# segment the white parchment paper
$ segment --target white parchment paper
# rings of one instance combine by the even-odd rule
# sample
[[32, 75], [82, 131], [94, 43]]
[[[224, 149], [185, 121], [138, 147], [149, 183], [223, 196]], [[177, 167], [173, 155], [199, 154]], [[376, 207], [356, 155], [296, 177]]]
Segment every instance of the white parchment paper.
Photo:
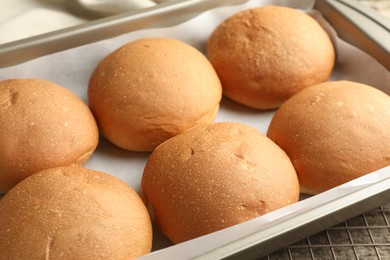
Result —
[[[204, 52], [207, 39], [216, 26], [223, 20], [238, 11], [267, 4], [276, 4], [289, 6], [302, 9], [311, 13], [326, 29], [330, 33], [337, 52], [337, 62], [330, 80], [339, 80], [344, 79], [364, 83], [378, 88], [390, 94], [390, 73], [370, 56], [337, 38], [334, 32], [322, 18], [318, 12], [310, 12], [314, 1], [310, 0], [292, 1], [253, 0], [241, 5], [214, 9], [206, 12], [182, 24], [168, 28], [143, 30], [126, 34], [118, 37], [94, 43], [39, 58], [16, 66], [0, 69], [0, 80], [15, 78], [37, 78], [49, 80], [68, 88], [87, 102], [87, 89], [89, 77], [98, 62], [111, 52], [125, 43], [132, 40], [145, 37], [171, 37], [188, 43]], [[277, 211], [242, 224], [193, 240], [174, 246], [155, 229], [155, 235], [153, 249], [157, 250], [170, 246], [169, 248], [157, 251], [144, 258], [170, 258], [173, 254], [176, 259], [184, 259], [192, 257], [254, 232], [261, 230], [263, 226], [268, 224], [276, 219], [313, 207], [319, 203], [318, 196], [322, 196], [321, 201], [332, 199], [354, 190], [363, 188], [370, 184], [390, 177], [390, 169], [388, 168], [378, 173], [374, 173], [364, 178], [349, 183], [328, 192], [326, 196], [318, 195]], [[99, 147], [84, 167], [109, 173], [123, 180], [139, 192], [143, 169], [149, 154], [125, 151], [116, 147], [101, 137]], [[217, 116], [216, 121], [229, 121], [242, 122], [255, 128], [265, 134], [274, 111], [261, 111], [245, 107], [224, 98]]]

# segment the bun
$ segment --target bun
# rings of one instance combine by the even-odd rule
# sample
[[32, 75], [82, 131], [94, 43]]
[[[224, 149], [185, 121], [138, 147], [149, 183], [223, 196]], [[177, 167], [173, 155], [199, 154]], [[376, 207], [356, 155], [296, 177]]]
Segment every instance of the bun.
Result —
[[239, 123], [216, 123], [191, 129], [163, 143], [153, 151], [145, 167], [142, 180], [142, 195], [145, 201], [154, 211], [155, 221], [163, 233], [174, 243], [179, 243], [194, 238], [243, 222], [298, 201], [299, 193], [299, 186], [297, 176], [289, 159], [283, 151], [269, 139], [253, 128]]
[[54, 167], [74, 164], [81, 165], [88, 160], [97, 146], [99, 134], [95, 120], [87, 105], [78, 97], [69, 90], [49, 81], [34, 79], [12, 79], [0, 81], [0, 150], [0, 193], [8, 190], [21, 180], [39, 171]]
[[74, 166], [48, 169], [33, 175], [21, 182], [8, 192], [0, 201], [0, 250], [2, 259], [130, 259], [150, 252], [152, 240], [151, 222], [146, 208], [137, 193], [124, 183], [111, 175]]
[[163, 38], [145, 38], [128, 43], [115, 51], [102, 60], [93, 73], [90, 79], [88, 94], [90, 106], [96, 117], [103, 135], [113, 143], [123, 149], [139, 151], [151, 151], [160, 143], [184, 131], [200, 124], [212, 122], [217, 114], [222, 94], [222, 89], [218, 76], [205, 56], [194, 48], [182, 42], [173, 39]]
[[335, 52], [330, 38], [320, 25], [310, 16], [300, 11], [291, 8], [278, 6], [265, 6], [240, 12], [230, 17], [218, 26], [209, 38], [207, 49], [209, 59], [216, 70], [222, 82], [224, 95], [244, 105], [259, 109], [270, 109], [277, 108], [290, 97], [300, 90], [311, 85], [326, 81], [330, 76], [335, 60]]
[[328, 82], [307, 88], [301, 91], [281, 106], [274, 116], [269, 127], [268, 136], [280, 146], [289, 156], [297, 172], [302, 187], [309, 193], [319, 193], [386, 166], [390, 164], [390, 97], [384, 93], [372, 87], [362, 84], [344, 81]]

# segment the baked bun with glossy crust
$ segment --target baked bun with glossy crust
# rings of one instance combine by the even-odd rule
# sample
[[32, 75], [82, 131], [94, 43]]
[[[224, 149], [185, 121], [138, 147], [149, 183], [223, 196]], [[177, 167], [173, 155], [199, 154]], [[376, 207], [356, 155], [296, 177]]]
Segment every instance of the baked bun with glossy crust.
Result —
[[52, 82], [36, 79], [9, 79], [0, 82], [0, 192], [5, 192], [21, 180], [39, 171], [54, 167], [74, 164], [81, 165], [88, 160], [97, 147], [99, 135], [97, 125], [92, 113], [83, 101], [69, 90]]
[[146, 254], [151, 251], [152, 235], [152, 230], [150, 217], [146, 208], [138, 194], [125, 183], [108, 174], [73, 166], [48, 169], [33, 175], [20, 182], [0, 200], [0, 246], [1, 258], [6, 259], [131, 259]]
[[193, 47], [177, 40], [166, 38], [142, 38], [128, 43], [111, 53], [100, 62], [94, 71], [90, 79], [88, 93], [90, 107], [97, 119], [101, 131], [106, 138], [116, 145], [124, 149], [139, 151], [151, 151], [160, 143], [188, 129], [203, 123], [209, 123], [213, 121], [217, 113], [222, 94], [221, 83], [215, 71], [205, 56]]
[[314, 194], [324, 191], [386, 166], [390, 165], [390, 96], [372, 87], [363, 84], [346, 81], [324, 83], [304, 89], [295, 95], [279, 108], [272, 119], [267, 135], [282, 148], [290, 158], [296, 170], [304, 192]]
[[299, 185], [295, 171], [287, 155], [273, 142], [255, 129], [240, 123], [229, 123], [225, 122], [206, 125], [189, 130], [163, 143], [153, 151], [145, 167], [142, 180], [142, 196], [154, 213], [155, 221], [163, 233], [175, 244], [210, 233], [254, 218], [297, 201], [299, 196]]
[[222, 82], [224, 95], [244, 105], [259, 109], [270, 109], [277, 108], [290, 97], [303, 88], [326, 81], [329, 77], [333, 68], [335, 60], [335, 52], [331, 41], [328, 35], [316, 20], [304, 12], [287, 7], [277, 6], [265, 6], [261, 7], [245, 10], [230, 17], [220, 24], [210, 36], [207, 47], [208, 58], [216, 70]]

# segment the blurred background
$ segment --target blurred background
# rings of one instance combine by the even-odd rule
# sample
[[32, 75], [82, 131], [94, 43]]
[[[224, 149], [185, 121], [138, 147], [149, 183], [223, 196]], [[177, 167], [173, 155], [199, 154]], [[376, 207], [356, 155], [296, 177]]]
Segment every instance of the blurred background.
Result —
[[60, 29], [108, 16], [154, 6], [160, 3], [169, 1], [171, 0], [16, 0], [0, 0], [0, 44]]
[[[65, 28], [85, 22], [116, 14], [153, 6], [171, 0], [16, 0], [0, 0], [0, 44], [6, 43], [36, 35]], [[373, 8], [385, 16], [390, 17], [390, 0], [359, 0], [360, 2]]]

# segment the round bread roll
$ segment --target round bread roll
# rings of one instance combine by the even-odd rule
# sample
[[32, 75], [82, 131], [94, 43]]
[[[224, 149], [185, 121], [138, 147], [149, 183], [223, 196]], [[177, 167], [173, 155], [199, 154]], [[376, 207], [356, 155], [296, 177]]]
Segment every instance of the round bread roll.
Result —
[[233, 100], [247, 106], [259, 109], [272, 109], [278, 107], [296, 92], [308, 86], [326, 81], [330, 76], [335, 60], [335, 52], [330, 38], [321, 26], [311, 17], [303, 12], [286, 7], [276, 6], [265, 6], [240, 12], [230, 17], [218, 26], [209, 38], [207, 49], [209, 59], [216, 70], [221, 80], [224, 94]]
[[104, 173], [73, 166], [48, 169], [33, 175], [21, 182], [8, 192], [0, 201], [0, 250], [2, 259], [131, 259], [146, 254], [151, 251], [152, 235], [151, 221], [147, 210], [137, 193], [126, 184], [113, 176]]
[[194, 238], [243, 222], [259, 216], [297, 201], [299, 196], [299, 183], [294, 169], [288, 157], [280, 148], [264, 135], [251, 127], [238, 123], [216, 123], [195, 128], [164, 142], [153, 151], [145, 167], [142, 180], [142, 196], [147, 205], [152, 209], [157, 225], [166, 236], [174, 243], [179, 243]]
[[303, 192], [312, 194], [319, 193], [386, 166], [390, 164], [390, 97], [384, 93], [372, 87], [362, 84], [345, 81], [324, 83], [304, 89], [294, 96], [281, 106], [274, 116], [269, 127], [268, 136], [274, 141], [288, 154], [297, 172]]
[[88, 93], [90, 107], [97, 119], [101, 131], [106, 138], [116, 145], [124, 149], [139, 151], [151, 151], [160, 143], [188, 129], [203, 123], [208, 123], [213, 121], [217, 113], [222, 94], [221, 84], [215, 71], [205, 56], [193, 47], [177, 40], [166, 38], [144, 38], [129, 43], [116, 50], [101, 61], [94, 71], [90, 79]]
[[49, 168], [74, 164], [81, 165], [87, 161], [97, 147], [99, 134], [96, 122], [87, 105], [78, 97], [67, 89], [49, 81], [34, 79], [9, 79], [0, 82], [0, 192], [6, 192], [18, 182], [34, 173]]

